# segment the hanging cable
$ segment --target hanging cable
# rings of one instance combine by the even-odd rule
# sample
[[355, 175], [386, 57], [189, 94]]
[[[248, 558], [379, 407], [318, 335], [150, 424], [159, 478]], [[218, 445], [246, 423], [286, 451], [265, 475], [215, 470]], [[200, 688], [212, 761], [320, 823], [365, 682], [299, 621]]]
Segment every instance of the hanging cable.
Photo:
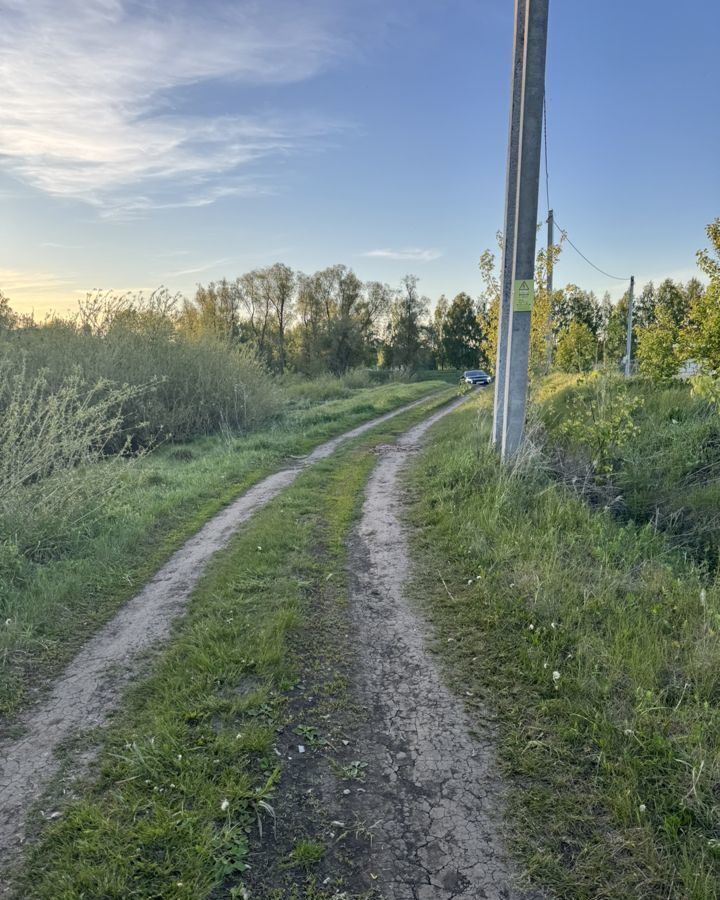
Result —
[[[547, 125], [547, 112], [546, 91], [543, 100], [543, 124], [544, 146], [545, 180], [547, 209], [549, 216], [550, 206], [549, 175]], [[605, 276], [614, 280], [623, 281], [629, 281], [630, 277], [622, 277], [611, 274], [602, 269], [590, 260], [570, 239], [566, 229], [562, 228], [555, 215], [554, 220], [561, 232], [564, 238], [580, 257], [593, 268]]]
[[546, 93], [543, 99], [543, 122], [544, 144], [545, 177], [547, 211], [549, 215], [550, 205], [549, 182], [548, 146], [547, 148], [547, 112]]
[[599, 272], [609, 278], [620, 281], [630, 281], [630, 276], [622, 277], [610, 274], [595, 264], [586, 256], [579, 249], [570, 239], [567, 232], [557, 220], [555, 216], [555, 221], [568, 244], [575, 250], [582, 259]]

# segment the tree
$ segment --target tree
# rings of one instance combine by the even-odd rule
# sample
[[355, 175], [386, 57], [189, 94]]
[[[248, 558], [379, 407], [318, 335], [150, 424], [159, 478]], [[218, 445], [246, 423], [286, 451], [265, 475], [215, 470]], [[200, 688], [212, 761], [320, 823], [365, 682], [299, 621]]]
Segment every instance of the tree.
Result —
[[596, 337], [585, 322], [572, 321], [561, 333], [558, 339], [555, 359], [557, 367], [561, 372], [587, 372], [592, 368], [596, 354]]
[[640, 328], [645, 328], [653, 324], [656, 319], [656, 312], [657, 298], [655, 288], [652, 281], [646, 284], [640, 294], [635, 300], [633, 314], [634, 326]]
[[194, 299], [190, 302], [186, 301], [181, 318], [181, 329], [194, 336], [208, 336], [230, 342], [237, 340], [240, 332], [241, 295], [237, 283], [229, 283], [225, 278], [218, 282], [211, 282], [208, 286], [198, 285]]
[[11, 308], [9, 300], [0, 290], [0, 329], [12, 329], [17, 324], [17, 317]]
[[367, 364], [376, 363], [382, 335], [387, 328], [393, 297], [393, 290], [386, 284], [374, 280], [365, 284], [364, 293], [359, 308], [358, 315], [363, 342], [363, 350], [364, 360]]
[[[605, 328], [605, 334], [603, 344], [603, 360], [608, 365], [619, 365], [626, 353], [627, 324], [627, 316], [629, 295], [627, 291], [620, 300], [610, 309]], [[633, 340], [633, 353], [636, 346], [636, 333], [634, 329]]]
[[324, 369], [339, 375], [354, 366], [372, 363], [376, 358], [381, 329], [387, 319], [392, 293], [387, 285], [377, 282], [362, 283], [353, 271], [341, 264], [316, 272], [313, 276], [300, 275], [297, 279], [297, 322], [293, 334], [295, 352], [294, 365], [303, 372], [313, 374]]
[[554, 292], [552, 313], [553, 325], [556, 336], [564, 330], [574, 321], [585, 325], [593, 335], [597, 335], [600, 323], [600, 306], [594, 293], [585, 291], [573, 284], [569, 284], [563, 290]]
[[654, 294], [654, 304], [649, 323], [643, 327], [641, 317], [636, 331], [637, 349], [637, 357], [641, 373], [657, 381], [668, 381], [676, 375], [681, 364], [679, 341], [682, 332], [688, 327], [689, 295], [697, 296], [695, 285], [689, 285], [690, 293], [681, 284], [677, 284], [670, 279], [665, 279]]
[[342, 374], [362, 360], [362, 337], [359, 316], [362, 293], [362, 284], [353, 271], [344, 266], [335, 266], [331, 271], [333, 288], [331, 312], [326, 333], [326, 354], [329, 370], [335, 374]]
[[553, 270], [562, 251], [562, 242], [565, 238], [564, 232], [561, 237], [561, 243], [548, 248], [544, 247], [538, 252], [535, 269], [535, 297], [531, 319], [529, 358], [529, 365], [532, 372], [538, 374], [549, 372], [552, 362], [557, 329], [554, 322], [554, 308], [557, 300], [563, 292], [553, 291], [553, 297], [548, 296], [547, 286], [549, 273]]
[[696, 284], [688, 285], [692, 294], [688, 314], [688, 322], [680, 337], [680, 352], [684, 359], [694, 359], [705, 369], [716, 376], [720, 376], [720, 217], [707, 227], [707, 234], [712, 246], [711, 250], [706, 249], [698, 252], [697, 257], [700, 268], [709, 279], [709, 286], [703, 291], [698, 292]]
[[664, 316], [667, 323], [682, 328], [686, 323], [689, 305], [686, 293], [681, 284], [677, 284], [673, 280], [668, 278], [663, 281], [657, 290], [655, 300], [655, 321]]
[[677, 343], [679, 335], [679, 328], [665, 311], [660, 311], [652, 324], [639, 330], [637, 336], [637, 356], [640, 373], [662, 383], [671, 379], [677, 374], [680, 363], [677, 350]]
[[407, 275], [402, 279], [401, 288], [392, 304], [390, 316], [389, 337], [385, 357], [385, 364], [389, 366], [410, 369], [418, 368], [422, 343], [422, 324], [427, 312], [427, 299], [419, 296], [417, 288], [418, 278], [412, 275]]
[[265, 277], [264, 284], [269, 308], [274, 318], [274, 327], [276, 332], [277, 352], [277, 362], [276, 367], [279, 374], [283, 374], [286, 366], [286, 350], [285, 335], [287, 326], [293, 314], [293, 304], [295, 285], [295, 276], [291, 268], [281, 263], [277, 263], [265, 270]]
[[447, 314], [449, 305], [446, 296], [442, 294], [437, 303], [433, 313], [433, 320], [430, 329], [430, 340], [436, 366], [441, 369], [444, 369], [448, 362], [444, 344], [444, 337], [445, 321]]
[[[480, 311], [478, 317], [482, 333], [481, 350], [490, 374], [496, 374], [497, 348], [501, 289], [499, 278], [496, 273], [496, 263], [494, 254], [487, 248], [482, 254], [479, 261], [479, 266], [483, 288], [480, 298]], [[498, 242], [501, 246], [501, 236], [498, 232]]]
[[240, 324], [240, 336], [242, 340], [253, 344], [259, 357], [269, 366], [272, 362], [272, 348], [270, 340], [272, 328], [272, 317], [266, 285], [267, 271], [256, 269], [236, 279], [236, 283], [244, 316]]
[[447, 311], [443, 324], [442, 344], [447, 361], [452, 368], [470, 368], [478, 365], [481, 355], [485, 361], [481, 348], [482, 332], [473, 301], [468, 294], [462, 292], [454, 298]]

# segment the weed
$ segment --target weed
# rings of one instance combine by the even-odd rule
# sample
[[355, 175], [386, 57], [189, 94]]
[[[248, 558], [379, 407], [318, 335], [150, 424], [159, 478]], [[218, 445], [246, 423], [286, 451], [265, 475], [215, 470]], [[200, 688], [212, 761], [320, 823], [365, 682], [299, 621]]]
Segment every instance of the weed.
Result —
[[305, 869], [308, 869], [318, 864], [325, 853], [325, 845], [321, 842], [302, 839], [296, 841], [294, 849], [290, 854], [288, 862], [293, 866], [299, 866]]
[[334, 764], [334, 767], [338, 775], [345, 780], [353, 780], [363, 782], [366, 776], [367, 763], [359, 760], [354, 760], [349, 763], [344, 765]]

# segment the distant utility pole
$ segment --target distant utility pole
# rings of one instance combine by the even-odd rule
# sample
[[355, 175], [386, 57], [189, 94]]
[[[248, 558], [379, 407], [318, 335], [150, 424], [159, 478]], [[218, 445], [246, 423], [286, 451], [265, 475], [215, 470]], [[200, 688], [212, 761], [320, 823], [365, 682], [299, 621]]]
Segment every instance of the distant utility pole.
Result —
[[552, 362], [552, 342], [553, 338], [552, 327], [552, 308], [553, 286], [554, 250], [554, 214], [552, 208], [548, 212], [547, 226], [548, 224], [547, 237], [546, 262], [546, 289], [548, 301], [548, 317], [546, 343], [546, 368], [549, 373]]
[[506, 177], [506, 194], [503, 241], [501, 297], [498, 318], [498, 328], [492, 444], [499, 449], [502, 442], [508, 337], [512, 288], [512, 270], [514, 254], [516, 208], [522, 78], [524, 56], [526, 0], [515, 0], [515, 27], [511, 84], [511, 102]]
[[526, 411], [531, 318], [534, 296], [535, 247], [540, 167], [549, 0], [525, 0], [526, 36], [522, 72], [519, 156], [516, 205], [514, 255], [512, 283], [512, 301], [510, 306], [502, 440], [502, 457], [505, 461], [515, 454], [522, 441]]
[[630, 284], [628, 296], [627, 328], [625, 366], [625, 376], [630, 378], [631, 374], [632, 341], [633, 335], [633, 317], [634, 295], [634, 275], [630, 279]]

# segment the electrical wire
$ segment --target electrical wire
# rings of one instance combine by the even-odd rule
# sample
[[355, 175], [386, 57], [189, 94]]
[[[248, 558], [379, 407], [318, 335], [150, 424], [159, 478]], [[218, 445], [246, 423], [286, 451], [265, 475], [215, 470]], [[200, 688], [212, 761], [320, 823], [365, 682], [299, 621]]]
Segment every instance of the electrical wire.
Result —
[[567, 232], [557, 220], [555, 216], [555, 221], [568, 243], [578, 254], [586, 262], [592, 267], [605, 276], [614, 280], [621, 281], [630, 281], [630, 276], [624, 277], [614, 275], [602, 269], [594, 263], [584, 254], [579, 249], [570, 239]]
[[[545, 177], [546, 197], [548, 216], [550, 209], [549, 170], [548, 156], [547, 125], [547, 112], [546, 91], [543, 98], [543, 124], [544, 146]], [[608, 278], [619, 281], [629, 281], [630, 277], [622, 277], [610, 274], [591, 261], [570, 239], [568, 235], [567, 230], [562, 228], [555, 215], [554, 220], [563, 235], [564, 238], [580, 257], [593, 268]]]

